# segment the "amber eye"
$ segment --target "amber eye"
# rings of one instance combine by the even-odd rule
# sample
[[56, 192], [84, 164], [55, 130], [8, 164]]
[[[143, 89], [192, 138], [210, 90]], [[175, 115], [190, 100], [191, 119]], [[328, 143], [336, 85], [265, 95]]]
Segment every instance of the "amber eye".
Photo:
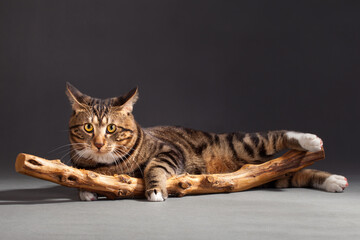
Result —
[[107, 126], [107, 133], [114, 133], [116, 129], [116, 125], [112, 124], [111, 124]]
[[89, 133], [93, 132], [94, 128], [92, 124], [88, 123], [87, 122], [84, 126], [85, 131]]

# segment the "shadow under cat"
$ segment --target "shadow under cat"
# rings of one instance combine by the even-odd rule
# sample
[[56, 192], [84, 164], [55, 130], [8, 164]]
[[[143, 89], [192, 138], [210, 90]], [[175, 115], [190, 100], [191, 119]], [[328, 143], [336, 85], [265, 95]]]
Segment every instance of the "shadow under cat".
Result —
[[38, 204], [61, 203], [78, 201], [77, 193], [77, 189], [68, 188], [61, 186], [50, 186], [52, 187], [47, 187], [24, 189], [20, 189], [0, 190], [0, 205], [14, 205]]
[[[20, 189], [0, 190], [0, 205], [24, 205], [43, 204], [62, 203], [75, 202], [79, 201], [77, 192], [78, 190], [74, 188], [69, 188], [61, 186], [50, 186], [52, 187], [29, 188], [24, 189]], [[271, 188], [258, 187], [247, 191], [251, 191], [264, 190], [275, 191], [281, 191], [281, 189]], [[146, 202], [146, 199], [138, 198], [134, 198], [131, 200], [142, 201]], [[99, 198], [99, 200], [107, 199], [105, 198]]]

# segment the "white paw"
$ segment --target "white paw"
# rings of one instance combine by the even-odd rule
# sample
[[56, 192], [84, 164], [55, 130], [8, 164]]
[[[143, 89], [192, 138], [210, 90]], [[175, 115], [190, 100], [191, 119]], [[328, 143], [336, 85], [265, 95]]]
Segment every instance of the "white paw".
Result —
[[160, 202], [164, 201], [164, 199], [161, 192], [157, 192], [155, 195], [155, 192], [152, 192], [148, 198], [149, 201], [156, 202]]
[[289, 139], [295, 139], [299, 141], [300, 146], [308, 151], [313, 152], [320, 151], [323, 145], [323, 141], [320, 138], [313, 134], [307, 133], [287, 132], [286, 134]]
[[80, 189], [79, 194], [80, 200], [85, 201], [93, 201], [97, 200], [97, 194], [95, 193], [90, 192], [86, 191], [81, 191]]
[[347, 179], [343, 176], [337, 175], [330, 175], [324, 182], [324, 183], [319, 186], [318, 187], [328, 192], [343, 192], [343, 191], [347, 186], [348, 188], [348, 183]]

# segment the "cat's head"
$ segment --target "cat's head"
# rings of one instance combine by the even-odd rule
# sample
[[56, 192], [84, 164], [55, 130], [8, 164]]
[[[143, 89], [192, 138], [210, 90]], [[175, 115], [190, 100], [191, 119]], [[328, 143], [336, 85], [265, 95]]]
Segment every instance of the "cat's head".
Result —
[[69, 136], [72, 147], [71, 154], [73, 163], [77, 165], [93, 165], [97, 163], [110, 164], [121, 158], [125, 159], [132, 150], [139, 134], [137, 125], [132, 114], [133, 106], [138, 98], [138, 89], [134, 88], [128, 93], [123, 96], [105, 99], [100, 99], [91, 97], [82, 93], [69, 83], [66, 83], [66, 93], [70, 101], [73, 111], [72, 115], [69, 122]]

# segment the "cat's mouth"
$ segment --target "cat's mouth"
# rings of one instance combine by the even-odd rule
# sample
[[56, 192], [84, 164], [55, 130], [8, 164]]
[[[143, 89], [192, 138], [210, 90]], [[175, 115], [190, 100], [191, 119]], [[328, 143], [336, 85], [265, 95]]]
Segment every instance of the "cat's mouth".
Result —
[[81, 158], [90, 159], [94, 161], [99, 163], [110, 164], [116, 161], [116, 155], [110, 151], [106, 150], [105, 149], [100, 151], [98, 149], [96, 150], [87, 148], [85, 149], [76, 151], [78, 156], [81, 156]]
[[91, 145], [90, 150], [96, 155], [102, 155], [107, 154], [113, 152], [113, 149], [109, 147], [105, 147], [99, 148], [92, 146]]
[[91, 150], [95, 153], [93, 154], [99, 154], [100, 155], [105, 154], [111, 152], [107, 150], [97, 149], [96, 150], [94, 149]]

